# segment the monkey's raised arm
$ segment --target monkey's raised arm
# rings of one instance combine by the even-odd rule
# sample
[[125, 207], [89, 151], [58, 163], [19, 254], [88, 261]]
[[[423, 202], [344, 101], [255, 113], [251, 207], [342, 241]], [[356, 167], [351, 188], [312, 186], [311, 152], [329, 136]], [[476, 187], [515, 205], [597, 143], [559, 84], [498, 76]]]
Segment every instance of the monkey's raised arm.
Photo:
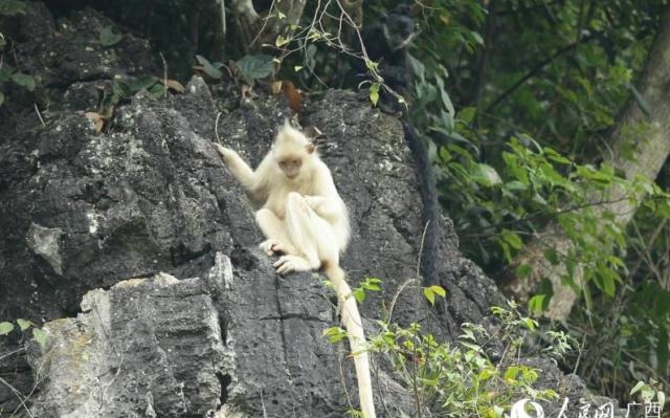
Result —
[[220, 144], [214, 143], [215, 148], [221, 156], [223, 161], [237, 179], [248, 192], [253, 190], [255, 183], [255, 179], [254, 172], [244, 160], [240, 157], [238, 153], [231, 149], [221, 146]]
[[215, 148], [221, 156], [223, 161], [240, 183], [251, 199], [251, 200], [260, 205], [264, 203], [268, 197], [267, 192], [267, 188], [263, 181], [268, 176], [264, 172], [267, 164], [265, 160], [260, 164], [256, 171], [252, 170], [248, 164], [240, 157], [238, 153], [231, 149], [221, 146], [220, 144], [214, 143]]

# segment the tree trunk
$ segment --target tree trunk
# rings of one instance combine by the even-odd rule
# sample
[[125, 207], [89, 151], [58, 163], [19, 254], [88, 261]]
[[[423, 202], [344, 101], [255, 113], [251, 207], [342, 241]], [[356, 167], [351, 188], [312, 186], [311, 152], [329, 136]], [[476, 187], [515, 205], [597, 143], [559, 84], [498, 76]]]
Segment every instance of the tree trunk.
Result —
[[[633, 179], [639, 176], [654, 180], [670, 153], [670, 104], [668, 100], [670, 89], [670, 7], [662, 17], [659, 32], [651, 49], [646, 67], [641, 77], [638, 90], [648, 110], [642, 108], [639, 100], [630, 100], [622, 115], [621, 121], [613, 133], [610, 141], [612, 154], [605, 160], [627, 179]], [[550, 224], [529, 243], [522, 254], [515, 261], [514, 266], [525, 264], [532, 268], [532, 272], [528, 278], [524, 279], [515, 278], [507, 287], [518, 298], [526, 300], [531, 292], [543, 278], [548, 278], [552, 283], [554, 294], [544, 315], [551, 319], [562, 320], [567, 318], [578, 296], [572, 288], [563, 283], [563, 277], [567, 276], [568, 272], [564, 264], [553, 265], [544, 257], [543, 252], [546, 248], [552, 248], [558, 253], [565, 254], [575, 247], [557, 223]], [[605, 190], [597, 199], [606, 203], [595, 207], [596, 219], [604, 219], [600, 216], [610, 212], [619, 227], [623, 229], [632, 218], [639, 204], [644, 197], [642, 191], [636, 195], [630, 195], [630, 191], [615, 185]], [[583, 266], [577, 266], [573, 273], [573, 280], [579, 287], [583, 285]], [[644, 124], [647, 129], [635, 129]]]

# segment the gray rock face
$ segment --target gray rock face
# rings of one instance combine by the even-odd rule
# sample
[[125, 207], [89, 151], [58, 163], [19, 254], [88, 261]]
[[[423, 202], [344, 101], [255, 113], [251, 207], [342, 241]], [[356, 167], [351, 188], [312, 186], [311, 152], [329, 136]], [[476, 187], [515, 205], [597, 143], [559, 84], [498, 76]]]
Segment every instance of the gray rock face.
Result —
[[[76, 317], [48, 322], [43, 328], [47, 335], [47, 343], [43, 351], [32, 353], [31, 362], [37, 378], [44, 381], [41, 390], [33, 400], [32, 415], [42, 417], [116, 417], [151, 416], [174, 417], [201, 417], [218, 409], [223, 384], [227, 384], [227, 365], [231, 364], [234, 353], [226, 352], [217, 313], [209, 293], [200, 279], [179, 280], [166, 274], [159, 274], [148, 279], [132, 279], [118, 283], [107, 291], [98, 289], [86, 293], [82, 302], [83, 312]], [[212, 273], [215, 280], [225, 280], [222, 269]], [[221, 262], [228, 261], [223, 257], [218, 257]]]
[[[26, 395], [38, 384], [38, 394], [31, 396], [32, 410], [39, 417], [203, 417], [342, 417], [356, 397], [351, 357], [321, 336], [326, 328], [337, 325], [332, 293], [317, 274], [296, 274], [283, 278], [274, 274], [270, 260], [256, 248], [262, 237], [254, 222], [252, 210], [241, 189], [212, 147], [218, 110], [206, 84], [196, 76], [183, 94], [155, 101], [143, 92], [117, 107], [113, 125], [101, 134], [83, 114], [97, 107], [93, 94], [97, 85], [107, 83], [117, 70], [130, 74], [150, 68], [148, 43], [127, 36], [111, 53], [89, 44], [109, 22], [92, 11], [83, 11], [67, 21], [67, 35], [53, 37], [54, 22], [42, 4], [35, 3], [35, 14], [15, 29], [26, 68], [41, 79], [37, 100], [57, 97], [60, 103], [44, 115], [46, 126], [41, 125], [32, 108], [15, 104], [0, 108], [0, 288], [0, 320], [26, 318], [45, 324], [49, 339], [45, 351], [33, 346], [30, 359], [34, 380], [22, 354], [0, 358], [0, 376]], [[316, 144], [352, 214], [353, 240], [342, 262], [353, 286], [366, 276], [383, 279], [383, 291], [369, 294], [361, 308], [368, 330], [394, 299], [392, 321], [404, 324], [418, 322], [441, 339], [453, 340], [461, 322], [483, 323], [491, 307], [504, 301], [494, 284], [471, 262], [461, 256], [451, 221], [444, 218], [442, 248], [449, 295], [440, 312], [428, 306], [415, 279], [422, 232], [417, 180], [399, 121], [374, 109], [347, 92], [331, 91], [307, 103], [300, 123], [318, 127], [326, 136]], [[252, 100], [226, 100], [237, 103], [217, 120], [221, 140], [257, 165], [289, 111], [283, 100], [262, 95]], [[405, 406], [398, 385], [381, 372], [373, 384], [386, 388], [381, 397], [393, 416]], [[12, 391], [0, 384], [0, 411], [23, 410]], [[41, 21], [49, 30], [28, 31]], [[2, 339], [2, 353], [16, 341]], [[49, 58], [38, 50], [63, 52]]]
[[27, 233], [26, 240], [29, 247], [35, 254], [42, 256], [50, 265], [53, 270], [58, 274], [62, 274], [62, 259], [60, 253], [60, 240], [63, 233], [62, 229], [58, 228], [48, 228], [42, 227], [34, 223], [32, 223]]

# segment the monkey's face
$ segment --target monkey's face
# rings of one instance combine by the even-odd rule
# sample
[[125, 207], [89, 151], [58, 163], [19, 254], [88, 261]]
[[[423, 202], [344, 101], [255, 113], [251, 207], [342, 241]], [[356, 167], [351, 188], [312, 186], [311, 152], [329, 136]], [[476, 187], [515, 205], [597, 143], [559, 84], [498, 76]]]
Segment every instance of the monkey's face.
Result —
[[293, 180], [298, 178], [303, 164], [303, 161], [301, 157], [297, 155], [287, 155], [279, 158], [278, 160], [278, 164], [280, 168], [289, 179]]
[[411, 8], [407, 5], [401, 4], [391, 11], [384, 21], [383, 30], [384, 35], [389, 46], [394, 51], [408, 46], [408, 45], [418, 33], [415, 27], [415, 22], [413, 17]]

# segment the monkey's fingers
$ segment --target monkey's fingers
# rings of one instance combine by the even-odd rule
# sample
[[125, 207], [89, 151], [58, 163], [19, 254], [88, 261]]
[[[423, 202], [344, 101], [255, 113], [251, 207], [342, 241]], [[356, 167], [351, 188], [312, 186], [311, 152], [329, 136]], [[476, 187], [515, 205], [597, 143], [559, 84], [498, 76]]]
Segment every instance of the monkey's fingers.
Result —
[[293, 271], [293, 267], [289, 257], [287, 256], [282, 256], [277, 262], [273, 263], [273, 266], [276, 270], [278, 274], [283, 275]]
[[224, 147], [221, 145], [217, 143], [213, 143], [215, 148], [224, 160], [228, 159], [228, 158], [234, 154], [235, 154], [235, 151], [229, 148]]
[[221, 144], [214, 142], [212, 143], [217, 151], [218, 152], [223, 155], [225, 152], [225, 146], [224, 148]]
[[287, 255], [283, 256], [276, 262], [273, 265], [278, 273], [282, 275], [295, 271], [308, 271], [312, 269], [306, 259], [297, 256]]

